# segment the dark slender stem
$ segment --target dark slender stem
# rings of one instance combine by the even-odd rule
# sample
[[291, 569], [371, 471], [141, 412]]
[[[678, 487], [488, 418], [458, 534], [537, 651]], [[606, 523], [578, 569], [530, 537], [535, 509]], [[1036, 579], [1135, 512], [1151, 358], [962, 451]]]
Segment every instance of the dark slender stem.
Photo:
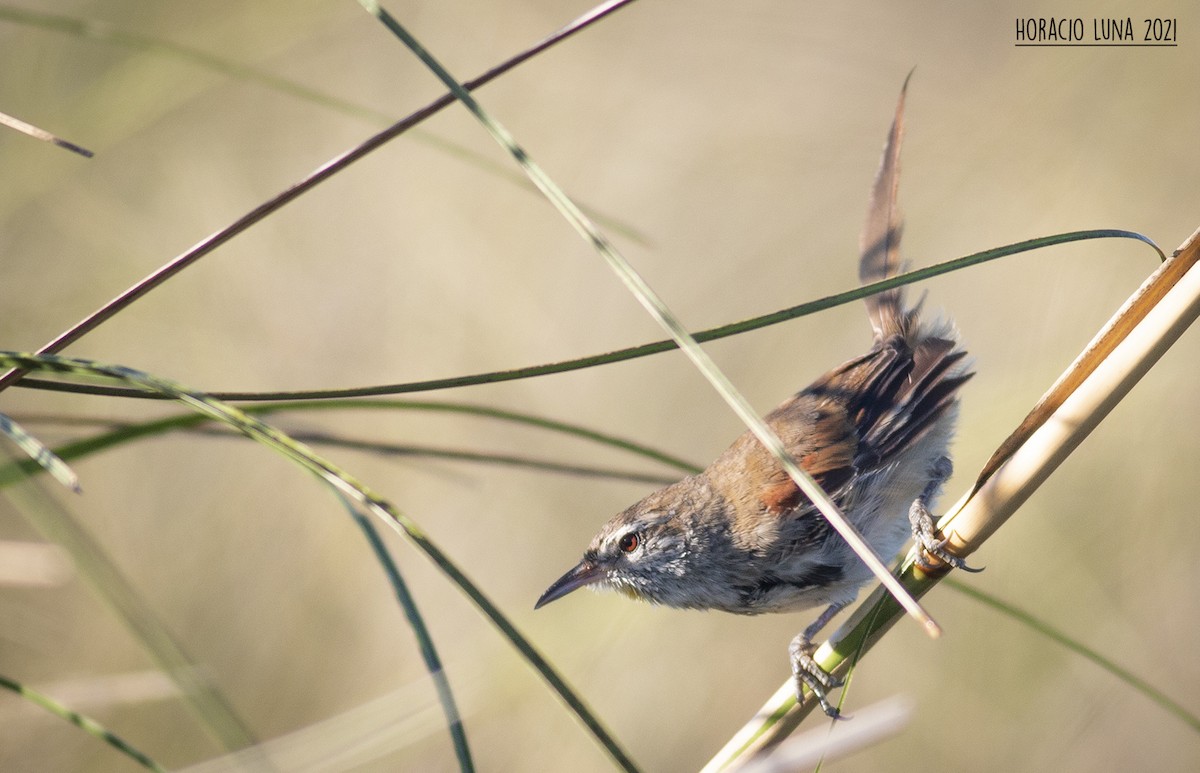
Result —
[[[454, 102], [456, 97], [448, 93], [438, 99], [320, 167], [304, 179], [248, 212], [229, 225], [205, 238], [122, 293], [39, 349], [37, 354], [51, 354], [59, 352], [106, 321], [141, 297], [198, 260], [317, 185]], [[465, 84], [468, 89], [476, 89], [556, 44], [611, 14], [634, 0], [614, 0], [590, 11], [529, 48], [505, 61]], [[25, 375], [26, 371], [17, 369], [0, 376], [0, 392]]]
[[64, 139], [45, 130], [4, 113], [0, 113], [0, 124], [35, 138], [58, 146], [87, 158], [93, 157], [94, 153], [90, 150]]

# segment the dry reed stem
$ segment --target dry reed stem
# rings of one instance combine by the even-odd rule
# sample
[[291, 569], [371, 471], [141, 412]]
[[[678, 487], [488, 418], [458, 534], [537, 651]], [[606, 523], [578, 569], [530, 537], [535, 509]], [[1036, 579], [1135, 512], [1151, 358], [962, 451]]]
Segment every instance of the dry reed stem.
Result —
[[[1200, 314], [1200, 233], [1199, 229], [1136, 290], [1045, 395], [987, 465], [976, 484], [938, 523], [952, 553], [965, 557], [976, 551], [1033, 493], [1133, 387]], [[770, 750], [788, 736], [815, 705], [811, 695], [798, 704], [789, 679], [705, 767], [704, 772], [720, 770]], [[903, 614], [878, 587], [816, 653], [817, 660], [833, 673], [847, 670], [851, 659], [868, 651]], [[904, 584], [919, 598], [942, 578], [915, 571], [910, 555], [901, 568]]]

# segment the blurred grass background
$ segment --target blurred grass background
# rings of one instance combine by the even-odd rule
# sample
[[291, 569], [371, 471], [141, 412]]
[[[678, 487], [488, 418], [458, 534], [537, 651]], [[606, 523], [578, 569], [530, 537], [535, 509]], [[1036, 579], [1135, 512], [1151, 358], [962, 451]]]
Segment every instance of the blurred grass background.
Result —
[[[646, 234], [649, 244], [614, 239], [694, 330], [794, 304], [854, 285], [858, 231], [896, 93], [914, 65], [900, 199], [907, 215], [905, 253], [918, 266], [1054, 231], [1107, 227], [1140, 230], [1170, 252], [1198, 226], [1200, 15], [1193, 3], [918, 3], [642, 2], [482, 89], [479, 96], [572, 196]], [[71, 348], [68, 353], [128, 364], [208, 390], [339, 387], [433, 378], [560, 360], [662, 337], [650, 319], [542, 199], [409, 136], [379, 151], [224, 247]], [[375, 720], [310, 733], [320, 744], [296, 770], [449, 770], [454, 764], [433, 691], [390, 590], [356, 527], [318, 485], [262, 449], [241, 441], [172, 435], [76, 462], [86, 494], [66, 502], [205, 666], [262, 739], [276, 738], [364, 705]], [[8, 131], [0, 133], [0, 344], [32, 350], [160, 264], [378, 129], [366, 121], [174, 58], [0, 20], [0, 108], [97, 151], [89, 162]], [[737, 617], [649, 608], [615, 596], [578, 596], [534, 614], [532, 602], [578, 555], [599, 524], [650, 487], [513, 469], [332, 451], [327, 454], [392, 499], [447, 549], [558, 665], [648, 770], [691, 770], [702, 764], [786, 676], [786, 644], [810, 616]], [[1200, 712], [1197, 584], [1196, 380], [1200, 338], [1191, 332], [980, 556], [988, 571], [967, 581], [1053, 621]], [[935, 643], [902, 624], [855, 676], [849, 709], [899, 692], [915, 696], [919, 711], [905, 734], [826, 769], [877, 770], [905, 760], [959, 770], [1186, 770], [1200, 766], [1196, 735], [1106, 674], [945, 588], [926, 601], [949, 635]], [[1114, 240], [1033, 253], [928, 283], [929, 305], [953, 315], [978, 365], [963, 406], [950, 503], [1003, 437], [1155, 263], [1149, 249]], [[159, 3], [108, 1], [5, 5], [85, 18], [246, 63], [399, 117], [441, 93], [436, 80], [354, 2]], [[0, 587], [0, 669], [92, 714], [172, 768], [220, 753], [176, 698], [143, 676], [153, 664], [81, 580], [46, 588]], [[390, 539], [440, 646], [481, 770], [606, 770], [609, 762], [531, 671], [421, 556]], [[678, 353], [618, 365], [437, 395], [582, 422], [705, 463], [738, 433], [737, 422]], [[763, 412], [870, 341], [858, 304], [708, 346], [716, 359]], [[484, 70], [590, 7], [543, 0], [492, 3], [394, 2], [388, 7], [462, 80]], [[628, 467], [637, 459], [581, 442], [487, 420], [415, 413], [344, 412], [277, 419], [286, 429]], [[0, 769], [101, 771], [134, 769], [105, 746], [13, 697], [0, 696]], [[1179, 48], [1027, 49], [1011, 45], [1017, 16], [1177, 17]], [[142, 420], [176, 410], [164, 405], [13, 390], [4, 394], [3, 411]], [[506, 158], [465, 111], [453, 106], [423, 127], [505, 165]], [[0, 501], [0, 539], [38, 539], [22, 516]], [[30, 425], [48, 442], [79, 431]]]

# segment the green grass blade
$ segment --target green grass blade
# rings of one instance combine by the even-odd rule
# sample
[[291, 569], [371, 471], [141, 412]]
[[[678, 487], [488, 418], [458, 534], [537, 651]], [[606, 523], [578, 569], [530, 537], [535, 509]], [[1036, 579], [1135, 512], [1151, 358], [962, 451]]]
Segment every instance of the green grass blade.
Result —
[[1091, 662], [1115, 678], [1123, 682], [1170, 714], [1187, 724], [1194, 732], [1200, 733], [1200, 717], [1133, 672], [1034, 615], [975, 587], [950, 577], [943, 580], [943, 584], [1005, 615]]
[[305, 400], [243, 407], [246, 412], [260, 415], [279, 411], [354, 410], [374, 409], [393, 410], [405, 410], [466, 415], [492, 419], [567, 435], [625, 451], [666, 465], [686, 473], [697, 472], [697, 467], [688, 460], [625, 438], [599, 431], [577, 423], [560, 421], [529, 413], [464, 402], [373, 399], [332, 400]]
[[0, 413], [0, 433], [6, 436], [38, 465], [47, 471], [61, 484], [76, 493], [81, 491], [77, 474], [57, 455], [7, 415]]
[[[1038, 249], [1079, 241], [1110, 238], [1133, 239], [1151, 246], [1161, 258], [1164, 252], [1150, 239], [1140, 233], [1119, 229], [1091, 229], [1038, 237], [956, 258], [880, 281], [766, 314], [697, 332], [693, 336], [700, 343], [752, 331], [850, 303], [884, 290], [907, 285], [1002, 258]], [[661, 340], [606, 353], [591, 355], [553, 363], [448, 378], [344, 389], [312, 390], [281, 392], [211, 392], [213, 398], [230, 401], [315, 400], [379, 396], [437, 390], [516, 380], [566, 372], [624, 361], [666, 352], [678, 347], [673, 340]], [[63, 383], [25, 378], [18, 386], [55, 391], [66, 391], [132, 398], [161, 397], [141, 390]]]
[[166, 773], [166, 769], [162, 767], [148, 756], [94, 720], [67, 708], [51, 698], [0, 674], [0, 687], [16, 693], [24, 698], [108, 744], [147, 769], [161, 773]]
[[[633, 441], [576, 424], [549, 419], [531, 414], [468, 403], [370, 399], [363, 400], [300, 401], [259, 404], [242, 408], [247, 414], [262, 415], [296, 411], [359, 410], [409, 410], [452, 413], [490, 418], [568, 435], [625, 451], [666, 464], [689, 475], [700, 470], [694, 463]], [[373, 452], [415, 454], [462, 460], [514, 465], [547, 471], [648, 483], [662, 485], [676, 478], [634, 472], [552, 462], [500, 455], [408, 447], [393, 447], [377, 442], [356, 442], [334, 437], [310, 436], [301, 439]], [[73, 460], [146, 437], [177, 431], [193, 430], [214, 419], [195, 413], [187, 413], [140, 423], [112, 426], [112, 421], [92, 421], [72, 419], [73, 424], [109, 427], [106, 431], [92, 437], [65, 443], [54, 451], [64, 460]], [[0, 488], [36, 471], [35, 465], [29, 461], [13, 463], [0, 467]], [[34, 421], [56, 422], [54, 417], [33, 417]]]
[[101, 376], [118, 380], [142, 389], [161, 392], [200, 413], [230, 426], [315, 474], [333, 488], [376, 516], [415, 545], [463, 592], [576, 714], [609, 754], [627, 770], [635, 771], [636, 767], [583, 701], [541, 654], [490, 599], [420, 528], [412, 519], [353, 477], [277, 429], [234, 407], [178, 384], [128, 367], [54, 355], [0, 352], [0, 366], [32, 371], [39, 370], [81, 377]]
[[435, 686], [445, 717], [460, 769], [464, 773], [473, 773], [474, 767], [466, 736], [465, 729], [445, 671], [428, 628], [406, 583], [374, 524], [355, 507], [339, 492], [335, 492], [339, 500], [351, 515], [364, 534], [387, 577], [411, 627], [427, 670]]
[[659, 486], [667, 485], [679, 479], [678, 475], [666, 476], [590, 465], [572, 464], [517, 455], [492, 452], [480, 452], [415, 445], [402, 445], [382, 443], [377, 441], [358, 441], [330, 434], [307, 432], [294, 432], [290, 435], [299, 441], [314, 445], [342, 448], [389, 456], [417, 457], [512, 467], [548, 473], [561, 474]]
[[258, 744], [254, 734], [222, 694], [203, 676], [204, 671], [149, 606], [105, 551], [65, 508], [32, 480], [25, 485], [8, 487], [4, 493], [43, 535], [67, 551], [74, 565], [144, 647], [168, 678], [174, 681], [186, 703], [226, 751], [251, 750]]

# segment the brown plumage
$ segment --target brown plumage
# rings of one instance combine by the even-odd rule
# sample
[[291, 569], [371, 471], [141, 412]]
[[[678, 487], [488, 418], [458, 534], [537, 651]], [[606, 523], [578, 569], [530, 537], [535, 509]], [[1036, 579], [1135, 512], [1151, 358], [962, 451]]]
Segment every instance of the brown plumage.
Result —
[[[797, 680], [815, 689], [828, 713], [837, 714], [823, 694], [835, 682], [811, 660], [812, 638], [837, 611], [850, 602], [872, 574], [753, 435], [747, 431], [703, 471], [653, 493], [610, 520], [593, 539], [581, 562], [552, 585], [536, 604], [541, 606], [585, 585], [619, 589], [637, 598], [676, 607], [715, 609], [741, 614], [791, 611], [826, 605], [826, 611], [794, 641], [790, 653]], [[913, 533], [926, 551], [944, 561], [961, 566], [934, 537], [929, 509], [950, 469], [948, 454], [960, 388], [970, 377], [954, 328], [947, 322], [921, 320], [918, 308], [906, 308], [903, 289], [895, 288], [872, 296], [865, 301], [874, 335], [869, 352], [830, 371], [768, 414], [765, 420], [797, 462], [820, 484], [879, 555], [890, 558]], [[896, 202], [904, 95], [902, 91], [874, 187], [861, 245], [860, 280], [867, 284], [899, 273], [900, 217]]]

